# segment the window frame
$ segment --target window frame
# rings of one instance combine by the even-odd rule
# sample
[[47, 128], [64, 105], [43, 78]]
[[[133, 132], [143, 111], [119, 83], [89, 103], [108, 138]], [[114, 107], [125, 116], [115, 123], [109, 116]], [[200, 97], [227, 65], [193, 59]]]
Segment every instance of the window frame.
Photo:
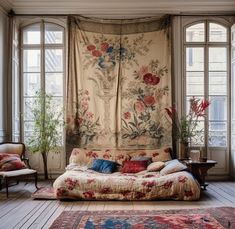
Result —
[[[27, 96], [24, 96], [24, 79], [23, 66], [24, 62], [23, 57], [23, 51], [25, 50], [40, 49], [40, 87], [44, 92], [46, 89], [45, 79], [46, 74], [45, 67], [45, 53], [46, 49], [58, 49], [56, 48], [62, 49], [63, 61], [62, 60], [63, 68], [63, 73], [62, 71], [63, 77], [62, 81], [63, 83], [63, 91], [62, 96], [53, 95], [53, 98], [62, 97], [63, 107], [65, 103], [66, 87], [66, 79], [67, 67], [66, 63], [67, 55], [66, 49], [67, 45], [66, 32], [66, 25], [65, 21], [57, 19], [51, 18], [42, 18], [36, 19], [28, 20], [20, 25], [20, 32], [19, 41], [20, 47], [19, 60], [20, 64], [19, 64], [20, 96], [18, 100], [19, 104], [21, 117], [20, 118], [20, 140], [24, 142], [24, 119], [25, 121], [24, 114], [24, 98]], [[63, 32], [63, 40], [62, 44], [45, 44], [45, 23], [53, 24], [60, 27]], [[40, 44], [23, 44], [23, 33], [25, 28], [38, 24], [40, 25]], [[65, 129], [63, 128], [62, 138], [63, 136], [62, 148], [66, 147], [65, 146]], [[36, 96], [30, 96], [27, 98], [32, 98]], [[65, 113], [64, 116], [65, 118]]]
[[[206, 150], [211, 149], [225, 149], [230, 151], [231, 145], [231, 67], [230, 69], [231, 63], [231, 27], [230, 23], [226, 21], [219, 18], [217, 19], [206, 17], [202, 19], [194, 18], [193, 17], [188, 20], [185, 20], [185, 24], [181, 26], [182, 30], [182, 55], [183, 53], [182, 62], [182, 72], [183, 76], [182, 83], [183, 94], [182, 103], [182, 114], [186, 114], [186, 97], [187, 99], [186, 82], [187, 79], [186, 74], [186, 47], [203, 47], [204, 51], [204, 98], [209, 100], [209, 47], [226, 47], [227, 53], [227, 86], [226, 84], [227, 94], [226, 96], [227, 100], [227, 120], [225, 121], [227, 124], [227, 143], [225, 147], [221, 146], [209, 146], [209, 116], [207, 111], [207, 115], [204, 122], [204, 130], [205, 128], [204, 137], [204, 146]], [[204, 41], [198, 42], [186, 42], [186, 29], [189, 27], [200, 23], [204, 23], [205, 29]], [[215, 23], [222, 26], [226, 28], [227, 32], [227, 42], [219, 42], [209, 41], [209, 23]], [[195, 146], [196, 149], [201, 146]]]

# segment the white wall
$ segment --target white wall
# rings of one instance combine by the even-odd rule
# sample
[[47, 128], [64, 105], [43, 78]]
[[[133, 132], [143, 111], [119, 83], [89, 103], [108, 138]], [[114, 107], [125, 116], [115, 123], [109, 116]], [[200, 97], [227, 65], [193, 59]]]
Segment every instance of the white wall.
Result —
[[7, 129], [8, 129], [6, 120], [8, 104], [7, 103], [7, 94], [8, 90], [7, 89], [8, 85], [7, 81], [8, 77], [8, 29], [8, 21], [9, 23], [8, 17], [5, 11], [0, 7], [0, 142], [6, 140], [8, 140], [9, 135]]

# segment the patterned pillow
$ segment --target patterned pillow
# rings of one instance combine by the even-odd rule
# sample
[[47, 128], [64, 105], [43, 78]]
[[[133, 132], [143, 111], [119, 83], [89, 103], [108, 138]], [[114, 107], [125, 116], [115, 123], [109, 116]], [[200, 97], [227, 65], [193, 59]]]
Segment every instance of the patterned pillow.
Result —
[[11, 154], [1, 153], [0, 156], [0, 171], [9, 171], [22, 169], [27, 167], [23, 161], [22, 162], [18, 154]]
[[116, 162], [107, 160], [99, 159], [95, 159], [93, 162], [92, 166], [93, 167], [89, 168], [93, 170], [101, 173], [105, 173], [109, 174], [115, 172], [117, 169], [118, 164]]
[[146, 160], [144, 161], [125, 161], [123, 164], [123, 168], [121, 170], [122, 173], [136, 173], [146, 170], [148, 165], [148, 161]]
[[152, 163], [152, 158], [151, 157], [141, 156], [137, 156], [139, 157], [135, 157], [131, 158], [131, 161], [148, 161], [148, 165]]
[[151, 163], [147, 168], [147, 171], [153, 172], [156, 171], [160, 171], [165, 165], [165, 163], [163, 162], [155, 162]]
[[160, 171], [160, 173], [162, 176], [165, 175], [173, 173], [182, 171], [188, 168], [187, 167], [187, 166], [183, 164], [179, 161], [176, 159], [173, 160], [168, 162], [164, 168]]

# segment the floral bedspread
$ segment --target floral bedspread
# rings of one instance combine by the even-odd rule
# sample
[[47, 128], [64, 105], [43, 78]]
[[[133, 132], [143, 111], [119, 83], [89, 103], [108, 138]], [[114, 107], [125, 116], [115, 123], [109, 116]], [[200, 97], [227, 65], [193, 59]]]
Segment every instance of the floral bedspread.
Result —
[[163, 199], [186, 200], [196, 200], [200, 198], [200, 186], [190, 173], [184, 171], [162, 176], [157, 172], [149, 172], [145, 171], [135, 174], [126, 174], [118, 172], [110, 174], [103, 174], [90, 170], [85, 166], [79, 166], [70, 164], [67, 168], [67, 170], [64, 174], [57, 178], [53, 185], [56, 191], [57, 199], [63, 199], [67, 198], [72, 199], [101, 200], [144, 200]]

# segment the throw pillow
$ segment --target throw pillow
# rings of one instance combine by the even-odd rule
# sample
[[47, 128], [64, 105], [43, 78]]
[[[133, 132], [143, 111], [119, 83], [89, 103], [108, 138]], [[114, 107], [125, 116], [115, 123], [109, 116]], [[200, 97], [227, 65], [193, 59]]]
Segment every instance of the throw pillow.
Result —
[[160, 171], [163, 167], [164, 169], [165, 163], [163, 162], [155, 162], [151, 163], [149, 166], [148, 164], [147, 170], [151, 172], [158, 171]]
[[0, 159], [1, 157], [0, 164], [0, 171], [9, 171], [22, 169], [27, 167], [26, 166], [24, 162], [20, 159], [19, 155], [15, 154], [8, 154], [2, 153]]
[[146, 161], [126, 161], [123, 163], [123, 167], [121, 171], [123, 173], [137, 173], [147, 169], [148, 163], [148, 161], [144, 160]]
[[135, 157], [131, 158], [131, 161], [148, 161], [148, 165], [152, 163], [152, 158], [151, 157], [141, 156], [137, 156], [139, 157]]
[[166, 165], [160, 172], [161, 175], [165, 175], [170, 174], [176, 172], [182, 171], [188, 168], [187, 167], [187, 166], [183, 164], [179, 161], [176, 159], [175, 159], [171, 161], [168, 161]]
[[118, 163], [115, 163], [117, 162], [101, 159], [95, 159], [93, 162], [92, 167], [89, 169], [91, 169], [98, 172], [103, 173], [109, 174], [112, 173], [117, 170]]

